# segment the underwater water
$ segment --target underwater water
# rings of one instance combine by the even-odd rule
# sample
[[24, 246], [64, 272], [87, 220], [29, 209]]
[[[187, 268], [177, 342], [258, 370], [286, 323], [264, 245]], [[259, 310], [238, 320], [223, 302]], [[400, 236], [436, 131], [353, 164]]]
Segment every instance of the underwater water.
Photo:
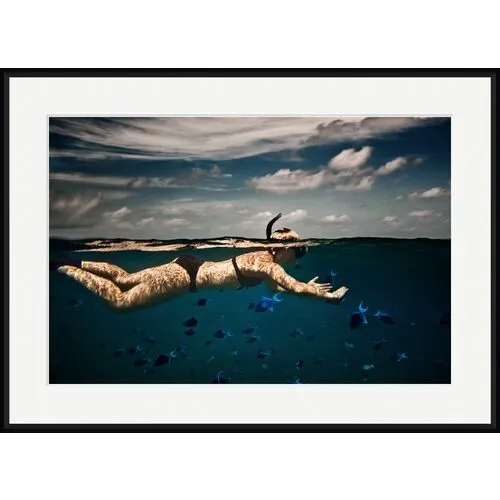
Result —
[[[204, 384], [219, 380], [233, 383], [394, 384], [451, 383], [451, 326], [442, 318], [451, 311], [451, 242], [447, 240], [333, 240], [310, 248], [306, 256], [299, 261], [300, 268], [286, 268], [296, 279], [306, 282], [318, 275], [323, 283], [331, 271], [336, 272], [334, 289], [344, 285], [350, 289], [341, 305], [333, 305], [321, 300], [282, 294], [283, 301], [275, 305], [274, 311], [257, 312], [248, 305], [273, 294], [263, 285], [239, 291], [215, 291], [191, 293], [170, 302], [122, 314], [113, 310], [102, 300], [68, 277], [54, 271], [49, 272], [49, 359], [51, 384], [72, 383]], [[251, 250], [224, 247], [173, 252], [126, 251], [72, 252], [56, 253], [75, 259], [113, 263], [130, 272], [167, 262], [182, 254], [190, 253], [205, 260], [223, 260]], [[350, 328], [351, 313], [357, 311], [361, 302], [369, 308], [365, 314], [367, 323]], [[152, 365], [157, 356], [173, 352], [177, 356], [161, 366]], [[378, 309], [389, 314], [395, 324], [387, 324], [374, 315]], [[261, 338], [248, 343], [250, 335], [242, 330], [252, 327]], [[189, 333], [183, 323], [193, 317], [198, 321]], [[214, 335], [219, 330], [228, 330], [232, 335], [225, 338]], [[129, 348], [140, 346], [139, 353], [128, 353]], [[269, 357], [257, 357], [260, 350], [266, 351]], [[200, 298], [208, 299], [205, 305], [197, 305]]]

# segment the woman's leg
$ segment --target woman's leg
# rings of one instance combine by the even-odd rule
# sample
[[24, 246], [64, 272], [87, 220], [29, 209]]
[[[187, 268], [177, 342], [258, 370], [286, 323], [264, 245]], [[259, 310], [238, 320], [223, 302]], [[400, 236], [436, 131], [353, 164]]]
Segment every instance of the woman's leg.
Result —
[[126, 292], [122, 292], [118, 286], [108, 279], [97, 276], [86, 270], [70, 266], [63, 266], [58, 268], [58, 271], [69, 276], [89, 290], [103, 299], [112, 307], [119, 310], [129, 310], [158, 303], [183, 293], [179, 290], [171, 290], [170, 293], [165, 293], [164, 287], [158, 286], [158, 283], [152, 282], [141, 283], [135, 286]]
[[159, 267], [165, 267], [163, 266], [155, 267], [136, 272], [137, 273], [129, 273], [116, 265], [104, 262], [82, 261], [81, 264], [81, 268], [97, 276], [107, 279], [111, 281], [122, 289], [129, 289], [141, 283], [143, 283], [155, 277], [158, 273]]

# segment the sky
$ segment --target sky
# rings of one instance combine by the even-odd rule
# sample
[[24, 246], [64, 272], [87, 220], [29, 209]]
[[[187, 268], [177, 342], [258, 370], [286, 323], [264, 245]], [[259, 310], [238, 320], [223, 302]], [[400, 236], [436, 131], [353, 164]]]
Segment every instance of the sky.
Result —
[[266, 223], [280, 211], [283, 215], [274, 228], [291, 227], [303, 238], [343, 238], [347, 237], [450, 238], [451, 119], [438, 117], [220, 117], [49, 118], [49, 170], [50, 236], [68, 238], [191, 239], [233, 236], [264, 239]]

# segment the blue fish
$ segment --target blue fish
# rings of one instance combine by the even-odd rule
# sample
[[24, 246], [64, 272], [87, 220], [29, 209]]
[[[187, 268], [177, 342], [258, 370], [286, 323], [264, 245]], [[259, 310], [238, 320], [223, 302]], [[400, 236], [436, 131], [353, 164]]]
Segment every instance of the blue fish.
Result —
[[265, 311], [273, 312], [275, 304], [284, 301], [280, 297], [281, 293], [275, 293], [272, 298], [262, 296], [259, 302], [256, 304], [255, 309], [256, 312], [267, 312]]
[[226, 384], [231, 382], [231, 377], [224, 375], [223, 369], [217, 373], [217, 378], [211, 383], [222, 384]]
[[392, 360], [398, 362], [400, 362], [406, 359], [408, 359], [408, 357], [407, 353], [403, 352], [404, 353], [395, 352], [391, 357]]
[[334, 284], [334, 278], [339, 274], [334, 272], [330, 270], [329, 275], [327, 275], [325, 281], [331, 285], [333, 288]]
[[363, 302], [361, 302], [358, 307], [358, 311], [351, 312], [350, 324], [349, 322], [350, 329], [355, 329], [362, 325], [367, 325], [368, 323], [367, 319], [365, 314], [369, 308], [369, 306], [363, 308]]
[[396, 323], [393, 319], [388, 313], [377, 310], [377, 311], [373, 316], [379, 319], [385, 324], [389, 325], [393, 325]]
[[233, 334], [227, 330], [218, 329], [214, 334], [214, 337], [217, 338], [223, 339], [234, 336], [233, 335]]

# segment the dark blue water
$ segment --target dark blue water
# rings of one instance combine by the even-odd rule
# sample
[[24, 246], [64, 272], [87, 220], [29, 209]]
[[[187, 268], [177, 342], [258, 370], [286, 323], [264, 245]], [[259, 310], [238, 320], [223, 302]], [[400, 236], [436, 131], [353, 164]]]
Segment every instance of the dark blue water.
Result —
[[[271, 296], [264, 284], [248, 290], [190, 294], [168, 303], [124, 314], [113, 311], [100, 299], [66, 276], [56, 272], [50, 272], [50, 383], [213, 383], [220, 371], [234, 383], [290, 383], [298, 379], [303, 383], [339, 384], [370, 383], [450, 383], [451, 327], [439, 324], [443, 314], [450, 311], [451, 279], [450, 241], [430, 240], [350, 240], [329, 242], [311, 249], [300, 263], [302, 268], [287, 270], [298, 279], [305, 282], [316, 276], [324, 277], [331, 270], [337, 273], [334, 285], [350, 287], [342, 305], [331, 305], [323, 301], [286, 294], [273, 312], [258, 313], [248, 308], [249, 302], [257, 302], [262, 295]], [[165, 252], [116, 251], [112, 252], [65, 252], [66, 256], [79, 259], [111, 262], [131, 272], [170, 261], [181, 253]], [[133, 365], [142, 354], [126, 354], [115, 358], [115, 350], [141, 345], [152, 362], [160, 354], [182, 347], [185, 354], [151, 371]], [[227, 248], [188, 251], [206, 260], [222, 260], [249, 250]], [[353, 330], [349, 326], [350, 315], [362, 300], [368, 306], [367, 324]], [[242, 330], [255, 325], [263, 339], [251, 344]], [[378, 309], [391, 313], [396, 325], [387, 325], [372, 315]], [[194, 335], [186, 337], [183, 322], [194, 315], [198, 321]], [[214, 332], [227, 328], [234, 336], [224, 339], [214, 338]], [[399, 362], [392, 360], [394, 352], [406, 352], [409, 358]], [[274, 350], [268, 359], [257, 358], [258, 349]], [[386, 339], [379, 350], [374, 350], [374, 340]], [[200, 297], [210, 299], [204, 307], [195, 304]], [[71, 307], [70, 299], [81, 299], [80, 307]], [[297, 337], [289, 336], [298, 327], [305, 335]], [[143, 339], [150, 336], [157, 338], [153, 346]], [[365, 364], [374, 364], [374, 369], [362, 370]], [[298, 360], [304, 361], [301, 369], [295, 368]], [[345, 342], [353, 345], [352, 350], [345, 347]]]

